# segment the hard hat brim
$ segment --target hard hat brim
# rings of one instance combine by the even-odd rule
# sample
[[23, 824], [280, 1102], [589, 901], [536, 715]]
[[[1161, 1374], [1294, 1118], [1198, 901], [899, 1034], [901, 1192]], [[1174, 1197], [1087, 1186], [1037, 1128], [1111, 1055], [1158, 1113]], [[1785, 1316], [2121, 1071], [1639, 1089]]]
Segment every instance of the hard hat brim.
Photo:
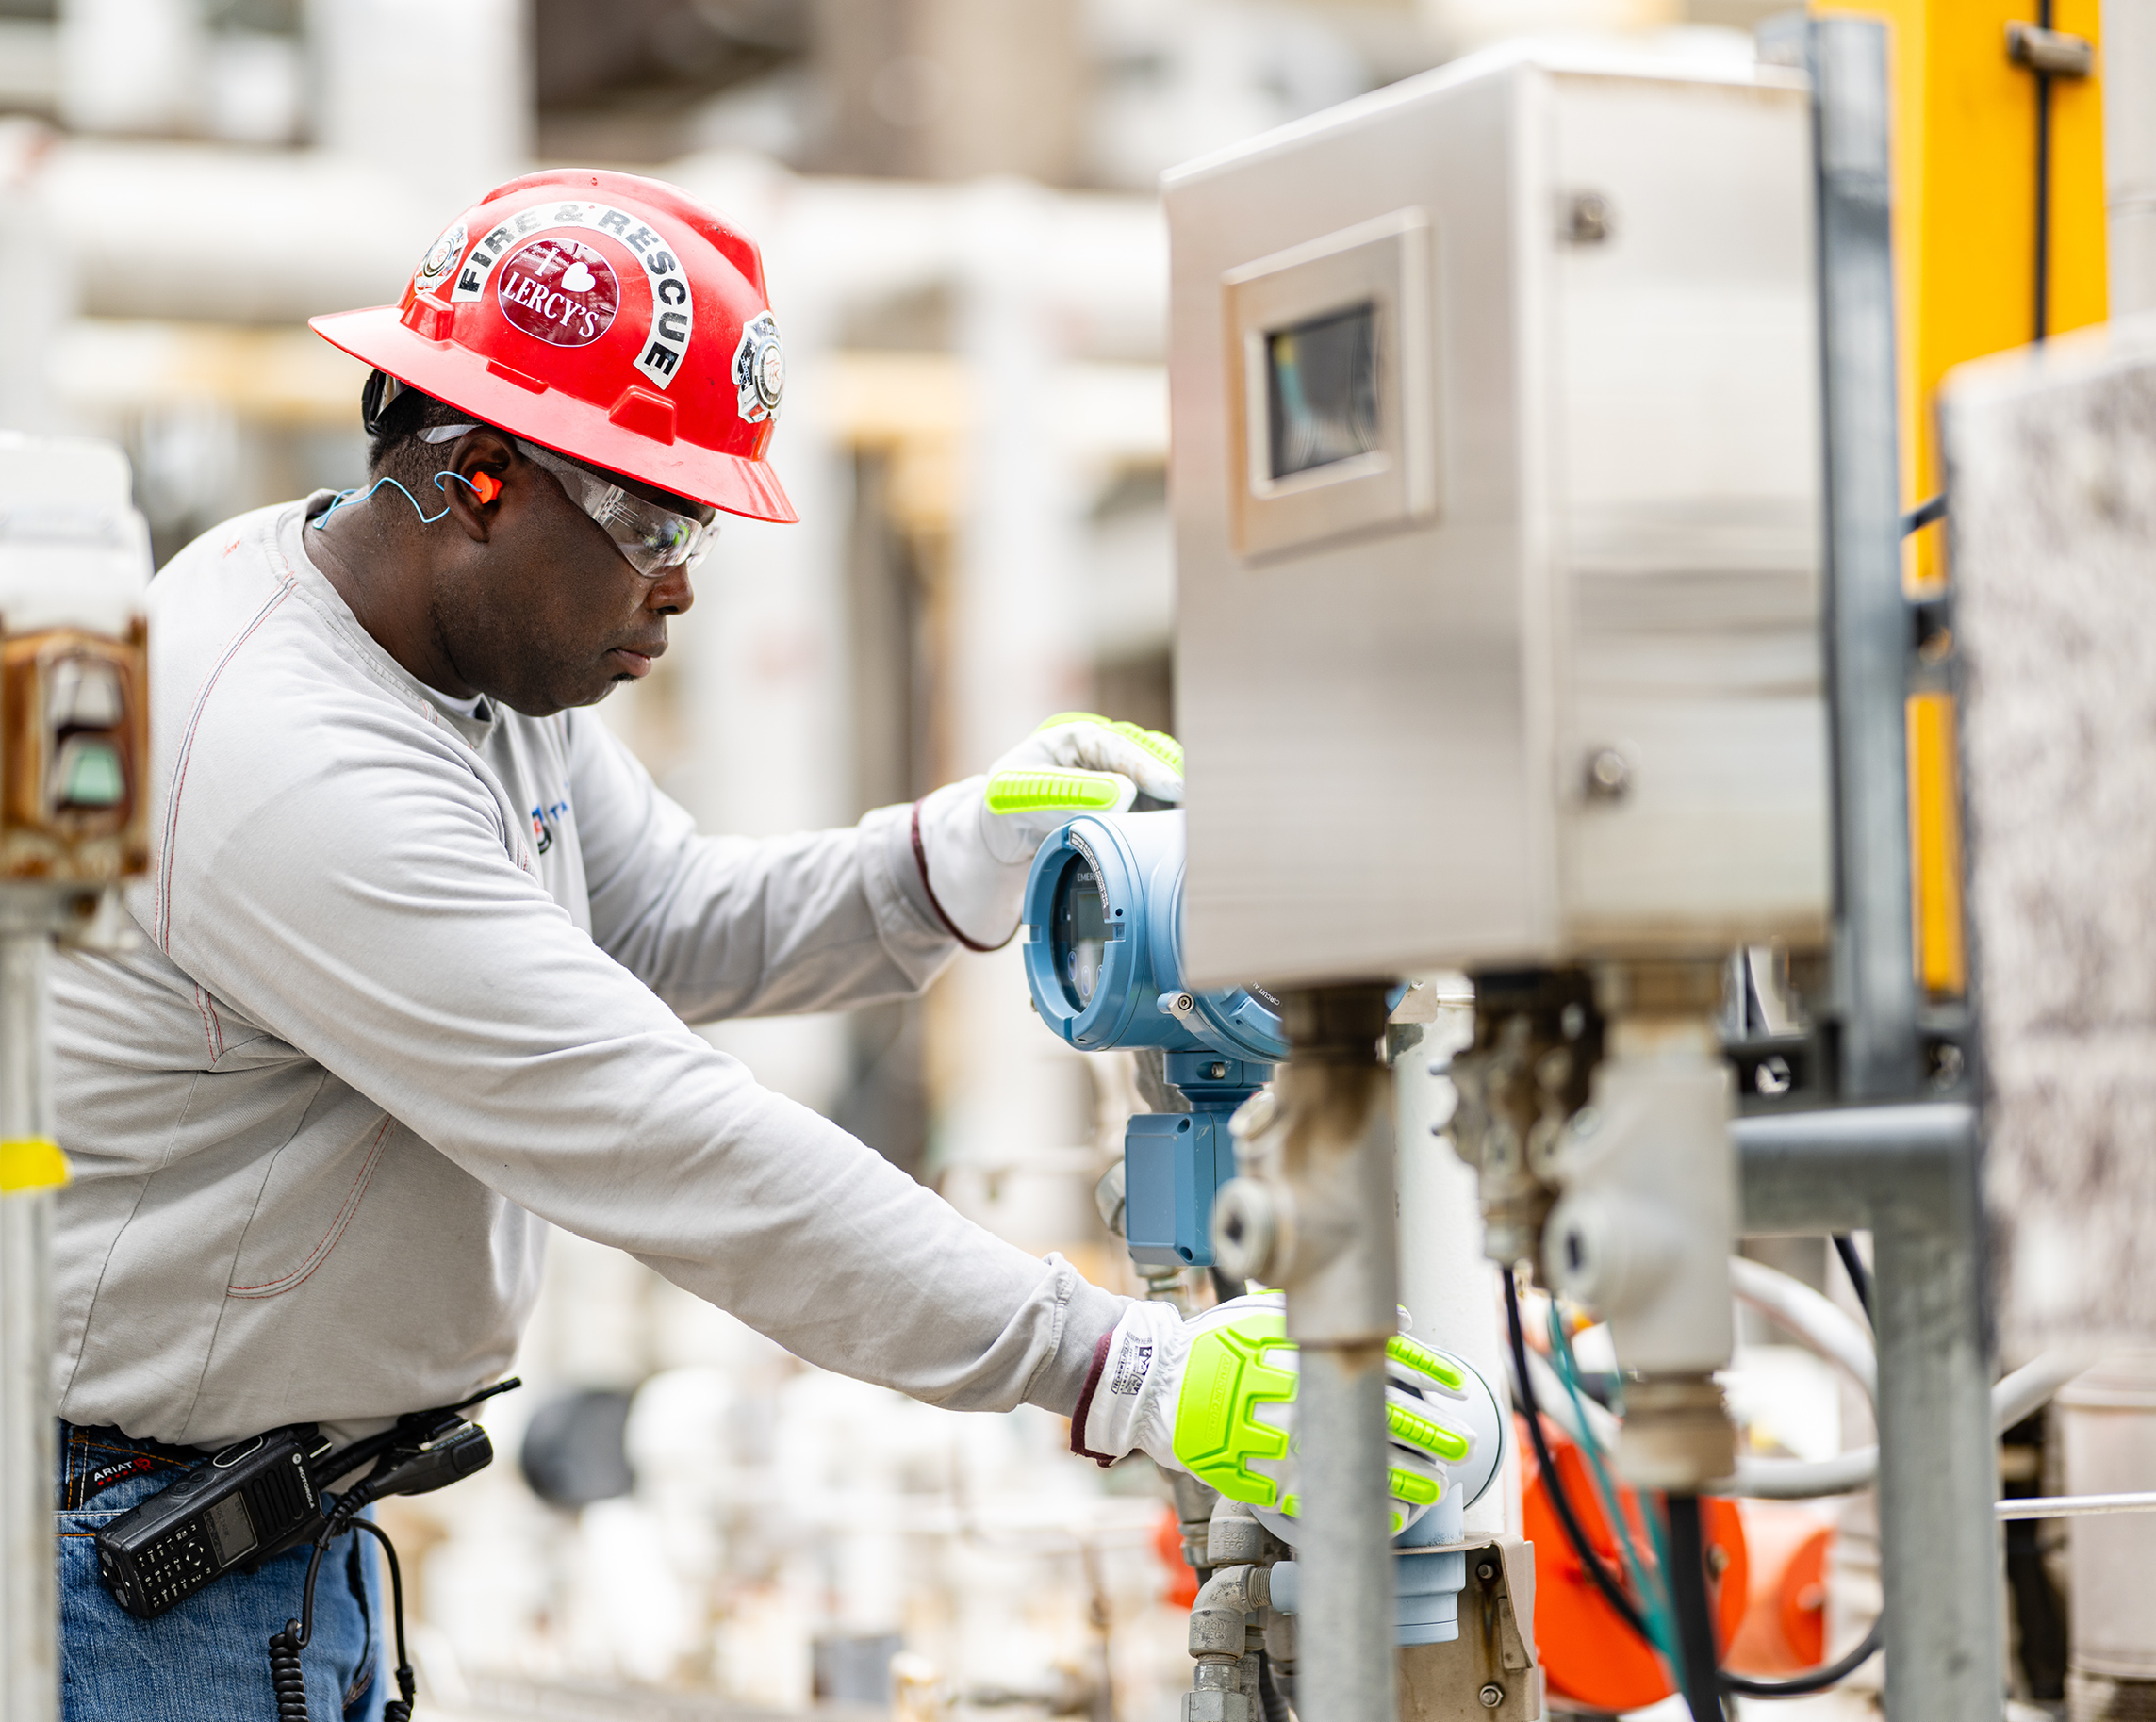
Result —
[[365, 363], [485, 421], [575, 460], [624, 475], [738, 517], [777, 523], [797, 523], [798, 517], [769, 464], [701, 447], [686, 440], [666, 441], [625, 427], [597, 406], [527, 378], [514, 382], [490, 366], [486, 359], [453, 341], [431, 341], [405, 326], [396, 306], [383, 306], [313, 317], [308, 324], [322, 339]]

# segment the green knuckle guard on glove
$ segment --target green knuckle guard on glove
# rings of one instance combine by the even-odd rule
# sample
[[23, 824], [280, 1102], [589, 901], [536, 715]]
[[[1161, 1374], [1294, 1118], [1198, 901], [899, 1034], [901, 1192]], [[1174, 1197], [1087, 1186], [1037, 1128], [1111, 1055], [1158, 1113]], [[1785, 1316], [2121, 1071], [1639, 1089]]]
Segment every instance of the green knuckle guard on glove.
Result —
[[1183, 797], [1183, 750], [1173, 736], [1090, 713], [1062, 713], [1045, 719], [1030, 736], [998, 759], [988, 774], [946, 786], [925, 797], [915, 808], [916, 852], [925, 882], [948, 930], [973, 948], [992, 948], [1010, 938], [1017, 926], [1025, 881], [1035, 853], [1044, 840], [1078, 813], [1127, 812], [1141, 795], [1162, 804], [1179, 804]]
[[[1104, 1343], [1096, 1372], [1074, 1417], [1073, 1448], [1105, 1461], [1139, 1449], [1163, 1464], [1194, 1475], [1223, 1495], [1293, 1518], [1298, 1515], [1293, 1429], [1300, 1353], [1287, 1334], [1284, 1298], [1266, 1294], [1229, 1301], [1185, 1321], [1166, 1304], [1135, 1304]], [[1387, 1343], [1389, 1474], [1395, 1533], [1453, 1488], [1477, 1493], [1495, 1468], [1502, 1424], [1490, 1391], [1468, 1366], [1403, 1334]]]

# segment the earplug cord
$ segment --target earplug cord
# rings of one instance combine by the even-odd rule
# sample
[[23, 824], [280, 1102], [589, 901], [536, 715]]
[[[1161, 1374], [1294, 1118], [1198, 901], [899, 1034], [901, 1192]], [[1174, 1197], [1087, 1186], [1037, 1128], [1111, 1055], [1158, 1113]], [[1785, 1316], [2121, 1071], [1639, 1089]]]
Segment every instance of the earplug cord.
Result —
[[[337, 493], [330, 505], [310, 523], [316, 531], [324, 529], [331, 516], [342, 507], [357, 505], [369, 500], [384, 485], [389, 485], [404, 495], [419, 515], [420, 525], [433, 525], [453, 511], [448, 507], [432, 516], [426, 514], [416, 497], [395, 478], [384, 476], [363, 489], [356, 487]], [[491, 502], [500, 492], [500, 481], [483, 473], [484, 486], [459, 473], [444, 471], [434, 475], [433, 484], [447, 496], [445, 481], [453, 479], [473, 491], [483, 504]]]

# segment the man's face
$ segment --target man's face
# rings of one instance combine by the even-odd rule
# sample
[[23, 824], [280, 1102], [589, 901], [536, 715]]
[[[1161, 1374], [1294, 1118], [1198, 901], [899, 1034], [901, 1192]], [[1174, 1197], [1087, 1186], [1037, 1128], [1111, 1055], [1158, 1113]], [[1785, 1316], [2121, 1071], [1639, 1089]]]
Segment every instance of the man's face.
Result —
[[[506, 466], [488, 461], [503, 482], [486, 539], [460, 567], [443, 572], [433, 592], [434, 619], [440, 640], [466, 682], [518, 711], [535, 717], [599, 701], [619, 683], [642, 678], [667, 647], [667, 617], [687, 611], [695, 598], [686, 568], [676, 566], [652, 578], [639, 573], [623, 556], [607, 532], [582, 510], [552, 473], [511, 449]], [[714, 517], [710, 508], [609, 473], [609, 479], [642, 498], [701, 521]]]

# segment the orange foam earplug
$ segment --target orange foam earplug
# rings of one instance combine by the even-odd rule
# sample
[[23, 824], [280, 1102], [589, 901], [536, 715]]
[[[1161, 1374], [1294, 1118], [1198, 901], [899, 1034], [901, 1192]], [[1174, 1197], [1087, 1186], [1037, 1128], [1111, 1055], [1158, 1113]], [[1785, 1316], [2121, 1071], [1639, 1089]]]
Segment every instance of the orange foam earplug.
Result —
[[469, 482], [482, 505], [493, 503], [502, 492], [502, 484], [497, 477], [485, 471], [479, 471]]

